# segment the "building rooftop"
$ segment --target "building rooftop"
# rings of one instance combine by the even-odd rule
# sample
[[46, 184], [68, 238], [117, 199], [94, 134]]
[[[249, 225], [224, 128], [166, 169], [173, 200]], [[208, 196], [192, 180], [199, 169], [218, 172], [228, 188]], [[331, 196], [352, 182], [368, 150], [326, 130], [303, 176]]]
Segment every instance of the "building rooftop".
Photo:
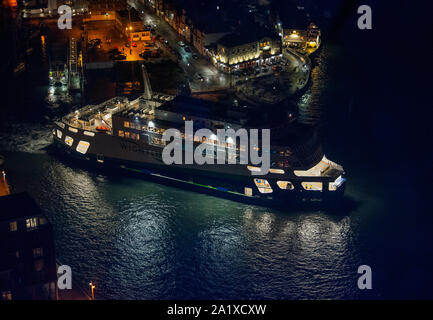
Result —
[[255, 42], [267, 37], [274, 39], [279, 39], [279, 37], [274, 33], [262, 27], [256, 25], [244, 26], [241, 28], [230, 34], [223, 36], [218, 42], [222, 45], [226, 47], [234, 47], [246, 44]]
[[1, 211], [0, 220], [5, 221], [18, 218], [23, 218], [31, 216], [39, 216], [44, 214], [39, 207], [33, 199], [26, 193], [17, 193], [9, 195], [0, 197], [0, 205]]

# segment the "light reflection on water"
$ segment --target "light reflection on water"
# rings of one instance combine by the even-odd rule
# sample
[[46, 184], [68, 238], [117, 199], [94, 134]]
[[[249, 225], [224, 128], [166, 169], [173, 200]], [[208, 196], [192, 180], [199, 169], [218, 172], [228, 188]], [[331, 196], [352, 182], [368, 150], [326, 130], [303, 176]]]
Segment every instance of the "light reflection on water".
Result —
[[14, 152], [6, 155], [13, 165], [8, 171], [10, 183], [18, 189], [28, 190], [46, 212], [54, 226], [58, 259], [63, 263], [71, 265], [76, 280], [84, 286], [91, 280], [97, 285], [99, 297], [123, 299], [212, 298], [336, 298], [357, 296], [355, 267], [360, 264], [360, 258], [352, 243], [357, 242], [350, 217], [334, 217], [318, 212], [282, 212], [238, 203], [167, 187], [127, 177], [109, 176], [69, 166], [44, 153], [24, 154]]

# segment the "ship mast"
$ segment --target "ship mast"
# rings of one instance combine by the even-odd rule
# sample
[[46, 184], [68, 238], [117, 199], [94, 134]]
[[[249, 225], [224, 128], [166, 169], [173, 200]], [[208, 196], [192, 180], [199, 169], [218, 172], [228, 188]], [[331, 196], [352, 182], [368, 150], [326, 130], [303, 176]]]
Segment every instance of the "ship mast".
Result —
[[144, 64], [142, 64], [142, 72], [144, 88], [144, 92], [143, 97], [147, 100], [151, 100], [153, 95], [153, 94], [150, 82], [146, 68]]

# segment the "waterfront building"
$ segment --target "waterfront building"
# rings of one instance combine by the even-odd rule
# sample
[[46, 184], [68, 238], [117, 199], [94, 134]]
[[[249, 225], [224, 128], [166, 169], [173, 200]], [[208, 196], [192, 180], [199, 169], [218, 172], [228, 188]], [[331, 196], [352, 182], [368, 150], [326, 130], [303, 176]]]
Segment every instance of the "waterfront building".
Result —
[[112, 14], [116, 11], [126, 10], [127, 8], [127, 1], [125, 0], [88, 0], [89, 2], [89, 12], [93, 15], [104, 15], [107, 13]]
[[281, 58], [281, 41], [279, 37], [271, 33], [256, 33], [248, 30], [241, 32], [237, 32], [226, 35], [218, 41], [217, 48], [212, 60], [215, 65], [222, 71], [230, 73], [237, 70], [262, 65]]
[[115, 18], [116, 24], [116, 28], [129, 39], [132, 41], [151, 41], [151, 30], [145, 30], [143, 26], [143, 22], [141, 18], [139, 13], [134, 9], [129, 10], [124, 10], [116, 12]]
[[26, 193], [19, 193], [0, 197], [1, 214], [0, 219], [0, 300], [42, 299], [57, 299], [57, 288], [56, 284], [57, 278], [55, 252], [52, 226], [45, 215], [31, 197]]

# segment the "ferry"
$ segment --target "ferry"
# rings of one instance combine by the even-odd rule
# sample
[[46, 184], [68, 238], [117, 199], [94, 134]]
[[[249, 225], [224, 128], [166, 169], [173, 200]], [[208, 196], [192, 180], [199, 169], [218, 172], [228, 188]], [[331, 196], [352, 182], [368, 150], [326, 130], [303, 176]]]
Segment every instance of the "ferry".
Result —
[[[300, 204], [326, 205], [338, 202], [344, 194], [345, 185], [344, 170], [339, 164], [327, 159], [318, 140], [317, 132], [312, 128], [296, 123], [291, 117], [282, 115], [276, 123], [265, 119], [271, 117], [271, 112], [258, 111], [247, 107], [227, 106], [186, 96], [172, 96], [161, 94], [144, 95], [130, 102], [126, 97], [117, 97], [98, 105], [89, 105], [67, 115], [55, 123], [53, 130], [54, 144], [68, 155], [99, 166], [133, 173], [156, 182], [243, 202], [267, 206], [286, 208]], [[162, 136], [167, 129], [175, 128], [182, 132], [182, 144], [187, 138], [184, 133], [185, 121], [193, 121], [195, 128], [207, 128], [215, 132], [219, 128], [270, 128], [270, 169], [266, 175], [256, 175], [260, 168], [252, 164], [241, 164], [238, 160], [232, 164], [165, 164], [162, 158], [162, 152], [167, 143]], [[242, 146], [235, 141], [218, 141], [214, 138], [193, 142], [194, 148], [204, 142], [227, 150], [231, 148], [235, 149], [235, 157], [239, 156]]]
[[[321, 207], [339, 204], [344, 194], [346, 182], [345, 173], [342, 166], [328, 159], [323, 152], [316, 130], [311, 127], [297, 123], [291, 113], [283, 110], [275, 110], [235, 105], [224, 105], [183, 95], [175, 96], [153, 92], [145, 66], [142, 65], [144, 94], [131, 102], [125, 97], [116, 97], [98, 105], [88, 105], [65, 116], [59, 121], [55, 121], [52, 133], [55, 145], [66, 155], [105, 169], [128, 172], [151, 181], [241, 202], [285, 209], [299, 206], [304, 207], [308, 206]], [[208, 129], [215, 133], [220, 129], [270, 129], [270, 148], [260, 150], [261, 143], [251, 146], [259, 153], [268, 152], [270, 168], [263, 173], [260, 167], [242, 159], [241, 154], [246, 148], [237, 138], [224, 137], [223, 141], [218, 141], [218, 134], [196, 139], [196, 135], [186, 134], [186, 121], [191, 121], [196, 129]], [[196, 148], [205, 144], [214, 148], [207, 148], [203, 156], [210, 159], [204, 164], [166, 164], [163, 159], [163, 151], [167, 144], [163, 136], [167, 129], [178, 130], [183, 151], [192, 147], [195, 153]], [[218, 165], [216, 160], [222, 149], [227, 158], [232, 157], [228, 163]]]

